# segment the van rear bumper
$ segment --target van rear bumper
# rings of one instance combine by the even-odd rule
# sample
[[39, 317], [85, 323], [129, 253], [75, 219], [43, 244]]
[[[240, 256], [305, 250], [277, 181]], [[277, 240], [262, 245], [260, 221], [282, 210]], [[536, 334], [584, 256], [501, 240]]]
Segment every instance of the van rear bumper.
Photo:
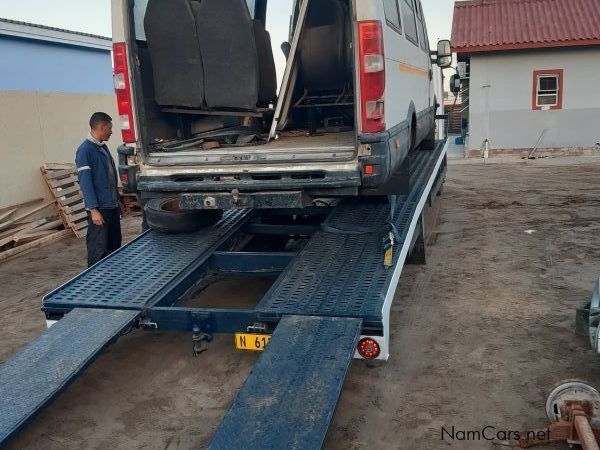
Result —
[[185, 193], [202, 192], [230, 192], [235, 189], [241, 192], [296, 190], [326, 190], [352, 188], [359, 188], [361, 184], [361, 176], [358, 170], [338, 172], [322, 171], [315, 170], [310, 172], [302, 172], [240, 173], [228, 175], [203, 174], [185, 175], [156, 176], [150, 177], [141, 175], [137, 187], [143, 192]]

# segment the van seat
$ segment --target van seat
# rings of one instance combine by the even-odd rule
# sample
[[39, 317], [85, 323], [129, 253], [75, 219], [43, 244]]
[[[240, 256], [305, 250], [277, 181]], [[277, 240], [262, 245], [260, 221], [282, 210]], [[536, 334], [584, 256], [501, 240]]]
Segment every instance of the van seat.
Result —
[[339, 0], [314, 0], [309, 7], [302, 43], [300, 56], [302, 77], [306, 90], [311, 93], [330, 91], [342, 91], [346, 84], [351, 78], [351, 71], [352, 61], [350, 44], [351, 40], [351, 27], [350, 16], [347, 6]]
[[205, 89], [203, 64], [193, 10], [189, 0], [149, 0], [144, 21], [144, 26], [153, 69], [155, 100], [159, 105], [170, 106], [174, 105], [178, 106], [198, 108], [203, 106]]
[[258, 57], [259, 75], [259, 89], [258, 102], [262, 104], [267, 104], [276, 100], [277, 85], [276, 70], [270, 36], [260, 21], [254, 20], [254, 33]]
[[196, 14], [196, 19], [200, 48], [204, 64], [205, 98], [206, 105], [211, 108], [229, 108], [252, 109], [256, 108], [259, 97], [259, 62], [255, 37], [254, 25], [245, 0], [202, 0]]

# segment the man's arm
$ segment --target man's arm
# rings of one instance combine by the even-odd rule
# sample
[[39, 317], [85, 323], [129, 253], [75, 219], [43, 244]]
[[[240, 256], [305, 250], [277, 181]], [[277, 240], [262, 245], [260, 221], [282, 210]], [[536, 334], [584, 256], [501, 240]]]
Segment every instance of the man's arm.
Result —
[[105, 223], [101, 214], [98, 210], [98, 202], [93, 181], [90, 163], [87, 151], [83, 148], [80, 148], [76, 154], [76, 163], [80, 187], [83, 193], [85, 206], [91, 213], [93, 223], [100, 226]]

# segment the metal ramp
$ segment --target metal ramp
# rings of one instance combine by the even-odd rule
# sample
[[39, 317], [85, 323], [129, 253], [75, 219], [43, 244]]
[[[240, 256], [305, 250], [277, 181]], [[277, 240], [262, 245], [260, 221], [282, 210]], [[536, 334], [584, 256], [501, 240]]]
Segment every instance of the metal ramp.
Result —
[[[285, 314], [362, 318], [367, 326], [381, 326], [384, 305], [389, 295], [393, 295], [398, 280], [394, 276], [395, 270], [383, 268], [381, 248], [382, 235], [376, 231], [364, 234], [340, 234], [319, 230], [305, 247], [285, 270], [261, 301], [257, 308], [264, 316], [275, 316]], [[402, 265], [411, 243], [418, 219], [436, 179], [435, 175], [445, 161], [445, 153], [442, 145], [435, 150], [415, 152], [411, 157], [411, 193], [407, 196], [397, 196], [393, 221], [400, 236], [394, 254], [394, 267]], [[383, 224], [389, 221], [390, 205], [386, 203], [357, 203], [347, 200], [335, 208], [327, 220], [329, 227], [342, 229], [349, 224], [367, 228], [373, 224]], [[445, 174], [445, 165], [439, 176], [442, 181]]]
[[45, 406], [59, 394], [111, 344], [126, 330], [133, 325], [139, 314], [137, 311], [124, 311], [100, 309], [75, 309], [36, 339], [21, 349], [11, 359], [0, 365], [0, 446], [16, 433]]
[[209, 446], [211, 450], [243, 449], [247, 450], [312, 449], [321, 448], [338, 402], [343, 384], [361, 331], [361, 319], [341, 318], [285, 316], [279, 323], [266, 351], [262, 354], [217, 430]]
[[180, 235], [174, 234], [164, 234], [153, 231], [146, 232], [103, 260], [45, 296], [43, 302], [45, 307], [68, 310], [78, 307], [129, 309], [141, 310], [148, 306], [157, 305], [176, 298], [188, 289], [196, 280], [197, 271], [202, 269], [203, 264], [223, 242], [232, 236], [251, 217], [251, 211], [247, 210], [229, 211], [220, 222], [214, 226], [194, 233]]

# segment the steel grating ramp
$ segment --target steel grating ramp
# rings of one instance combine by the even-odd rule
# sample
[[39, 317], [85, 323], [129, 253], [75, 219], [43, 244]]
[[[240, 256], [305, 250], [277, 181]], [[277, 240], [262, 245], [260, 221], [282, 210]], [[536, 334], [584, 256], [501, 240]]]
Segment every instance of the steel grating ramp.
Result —
[[242, 449], [248, 450], [311, 449], [321, 448], [338, 402], [346, 375], [356, 347], [362, 324], [360, 319], [344, 318], [286, 316], [280, 321], [264, 353], [260, 357], [213, 437], [208, 449], [217, 450]]
[[228, 211], [219, 223], [212, 227], [191, 234], [165, 234], [153, 231], [146, 232], [105, 259], [44, 297], [43, 302], [45, 308], [63, 309], [68, 310], [77, 307], [128, 309], [140, 310], [155, 303], [174, 291], [181, 294], [189, 286], [185, 281], [193, 282], [193, 271], [209, 258], [217, 247], [234, 234], [250, 218], [251, 212], [247, 210]]
[[24, 347], [8, 360], [0, 365], [0, 447], [69, 385], [73, 380], [95, 360], [97, 356], [133, 324], [140, 313], [136, 311], [85, 309], [75, 309], [36, 339]]
[[[383, 268], [382, 233], [375, 231], [368, 234], [350, 235], [318, 230], [307, 245], [284, 271], [258, 305], [257, 309], [266, 316], [291, 315], [304, 315], [363, 318], [365, 325], [378, 326], [382, 320], [382, 310], [386, 297], [397, 281], [395, 270]], [[435, 181], [434, 176], [445, 159], [445, 147], [441, 145], [433, 151], [419, 151], [411, 155], [411, 194], [397, 198], [394, 220], [400, 239], [394, 252], [394, 267], [401, 266], [406, 256], [398, 250], [405, 245], [411, 245], [407, 238], [414, 228], [419, 217], [417, 209], [422, 208], [429, 197], [429, 190]], [[386, 203], [360, 202], [349, 200], [336, 207], [328, 219], [329, 224], [338, 227], [349, 224], [367, 227], [388, 222], [390, 214], [390, 205]]]

